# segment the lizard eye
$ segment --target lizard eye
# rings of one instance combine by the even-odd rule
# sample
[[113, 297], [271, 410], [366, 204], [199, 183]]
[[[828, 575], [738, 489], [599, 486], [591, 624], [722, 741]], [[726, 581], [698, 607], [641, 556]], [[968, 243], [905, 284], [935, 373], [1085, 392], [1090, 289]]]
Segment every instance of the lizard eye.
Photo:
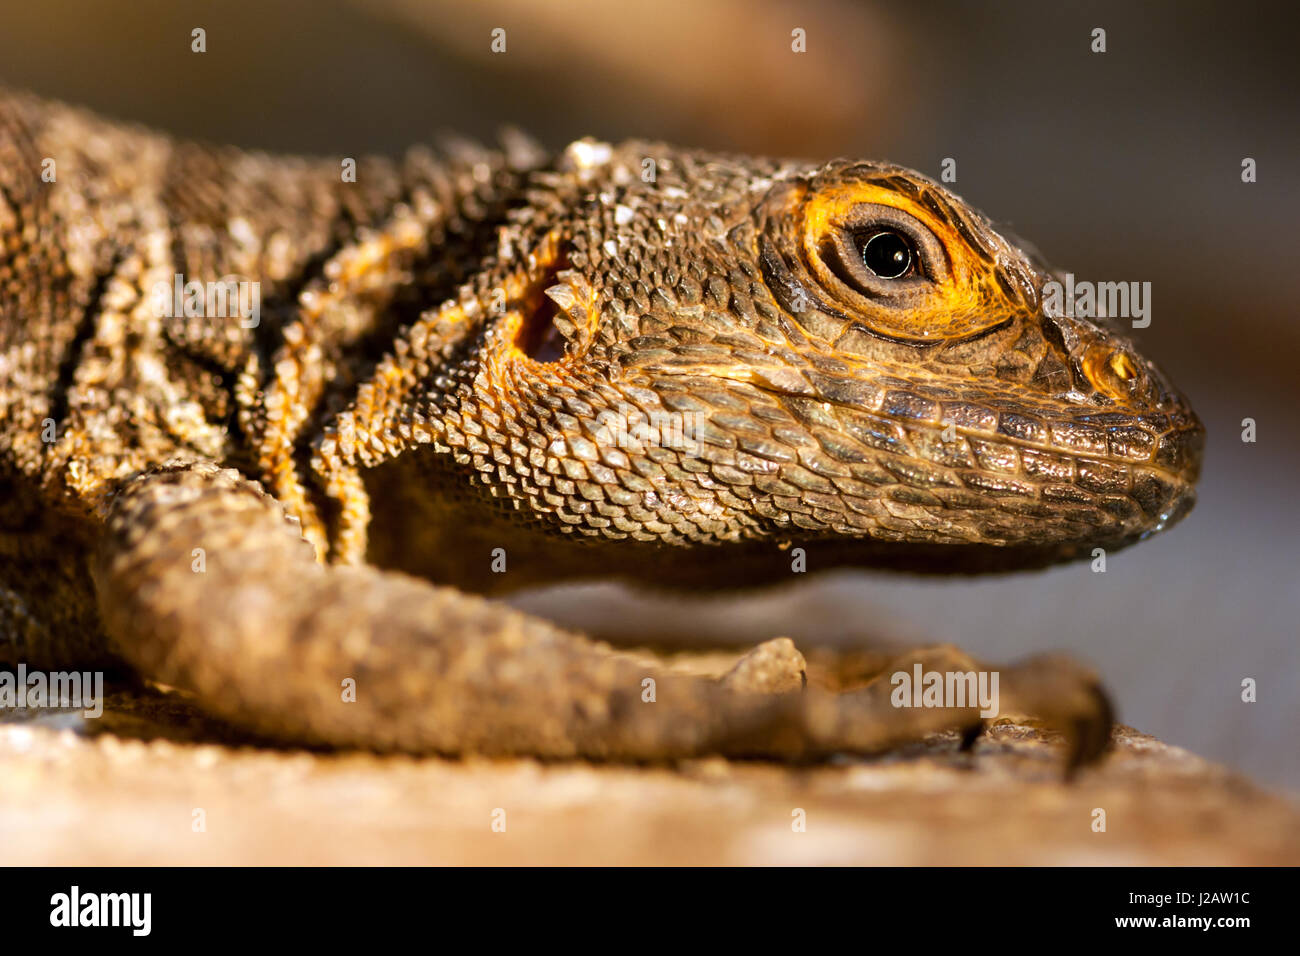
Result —
[[907, 302], [947, 277], [946, 259], [941, 242], [927, 227], [910, 214], [887, 205], [870, 203], [855, 206], [822, 242], [821, 256], [838, 278], [860, 294], [884, 304]]
[[865, 237], [859, 235], [858, 239], [864, 264], [869, 270], [882, 279], [898, 279], [906, 276], [911, 272], [916, 257], [911, 243], [906, 237], [893, 230], [884, 230]]
[[[801, 289], [813, 298], [814, 310], [879, 338], [917, 344], [960, 341], [1011, 324], [1030, 307], [998, 264], [1015, 256], [980, 217], [934, 185], [909, 181], [902, 171], [873, 179], [870, 170], [855, 168], [836, 180], [828, 174], [810, 184], [789, 183], [774, 197], [780, 211], [793, 213], [768, 218], [763, 266], [771, 287], [794, 316], [808, 311], [806, 302], [795, 302], [791, 289]], [[796, 231], [794, 248], [788, 245], [791, 225]]]

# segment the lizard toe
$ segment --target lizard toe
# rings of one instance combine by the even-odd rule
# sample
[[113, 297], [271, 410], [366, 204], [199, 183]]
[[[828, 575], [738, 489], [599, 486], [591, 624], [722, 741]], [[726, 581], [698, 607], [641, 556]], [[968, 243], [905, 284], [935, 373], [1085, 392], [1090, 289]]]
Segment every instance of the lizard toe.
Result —
[[754, 648], [742, 657], [733, 668], [720, 678], [720, 683], [729, 690], [741, 692], [766, 693], [785, 693], [801, 690], [806, 684], [807, 662], [789, 638], [782, 637], [767, 641]]

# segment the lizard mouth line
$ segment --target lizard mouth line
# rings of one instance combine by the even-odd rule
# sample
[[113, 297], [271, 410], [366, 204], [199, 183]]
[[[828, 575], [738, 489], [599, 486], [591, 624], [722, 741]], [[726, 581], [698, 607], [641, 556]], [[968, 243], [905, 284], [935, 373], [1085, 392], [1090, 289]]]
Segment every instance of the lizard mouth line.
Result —
[[[1080, 461], [1098, 462], [1119, 467], [1150, 469], [1188, 488], [1192, 487], [1199, 472], [1199, 441], [1193, 442], [1190, 461], [1181, 467], [1168, 467], [1155, 460], [1162, 441], [1189, 436], [1202, 436], [1204, 431], [1198, 424], [1174, 425], [1157, 440], [1149, 457], [1141, 459], [1114, 455], [1109, 452], [1089, 451], [1025, 439], [1000, 433], [978, 431], [948, 422], [916, 420], [907, 426], [939, 433], [951, 425], [959, 437], [1010, 446], [1020, 451], [1028, 451], [1064, 457], [1076, 463]], [[780, 399], [789, 398], [842, 408], [848, 411], [881, 417], [879, 413], [823, 396], [785, 390], [751, 380], [747, 383], [757, 390]], [[908, 456], [887, 449], [873, 448], [874, 453], [904, 458]], [[1004, 472], [1006, 478], [1014, 478], [1015, 472]], [[1139, 424], [1135, 415], [1133, 425]], [[935, 466], [944, 467], [938, 461]]]

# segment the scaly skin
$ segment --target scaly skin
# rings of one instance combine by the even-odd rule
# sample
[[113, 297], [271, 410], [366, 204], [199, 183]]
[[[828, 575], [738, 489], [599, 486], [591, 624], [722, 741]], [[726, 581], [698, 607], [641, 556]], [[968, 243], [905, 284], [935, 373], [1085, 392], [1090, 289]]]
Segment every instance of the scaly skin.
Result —
[[[899, 166], [841, 161], [822, 165], [711, 155], [650, 143], [576, 143], [552, 158], [514, 136], [499, 150], [411, 151], [400, 163], [361, 158], [355, 183], [342, 181], [340, 161], [269, 157], [178, 142], [12, 93], [0, 98], [0, 471], [7, 490], [0, 515], [0, 661], [45, 666], [121, 659], [147, 677], [190, 690], [207, 710], [284, 741], [390, 749], [650, 759], [709, 753], [787, 757], [885, 750], [937, 729], [978, 729], [973, 709], [901, 710], [889, 706], [887, 674], [920, 659], [936, 670], [978, 666], [952, 647], [915, 652], [842, 694], [804, 685], [804, 660], [787, 640], [764, 643], [718, 681], [619, 653], [469, 593], [570, 578], [616, 576], [643, 584], [704, 588], [759, 583], [788, 575], [794, 547], [814, 570], [853, 565], [950, 572], [1033, 567], [1131, 543], [1180, 519], [1193, 503], [1203, 429], [1183, 399], [1115, 327], [1045, 315], [1039, 299], [1047, 274], [949, 191]], [[1071, 764], [1097, 756], [1108, 737], [1110, 709], [1090, 673], [1053, 658], [1003, 670], [1003, 709], [1028, 711], [1069, 733]], [[260, 283], [262, 308], [256, 328], [229, 316], [159, 317], [151, 290], [178, 275], [205, 283], [231, 274]], [[883, 279], [862, 256], [865, 242], [883, 230], [902, 240], [912, 273]], [[686, 426], [685, 441], [638, 429], [645, 420]], [[344, 679], [356, 679], [357, 701], [339, 699]], [[41, 180], [43, 159], [55, 160], [56, 182]], [[658, 682], [655, 702], [642, 698], [647, 676]]]

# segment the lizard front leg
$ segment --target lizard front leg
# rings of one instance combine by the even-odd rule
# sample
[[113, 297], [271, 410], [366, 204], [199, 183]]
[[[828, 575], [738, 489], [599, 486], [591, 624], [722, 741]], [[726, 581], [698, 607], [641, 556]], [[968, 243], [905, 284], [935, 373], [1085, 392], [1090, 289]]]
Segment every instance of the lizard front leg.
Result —
[[111, 503], [104, 537], [93, 565], [101, 616], [118, 652], [149, 678], [192, 691], [208, 711], [266, 736], [297, 743], [425, 752], [507, 754], [624, 759], [661, 759], [711, 753], [752, 756], [806, 757], [837, 751], [882, 751], [925, 732], [979, 723], [972, 709], [917, 713], [902, 720], [879, 686], [844, 695], [799, 688], [791, 676], [803, 663], [786, 641], [764, 644], [721, 680], [663, 671], [499, 604], [368, 566], [321, 566], [293, 520], [258, 485], [210, 462], [175, 462], [128, 482]]

